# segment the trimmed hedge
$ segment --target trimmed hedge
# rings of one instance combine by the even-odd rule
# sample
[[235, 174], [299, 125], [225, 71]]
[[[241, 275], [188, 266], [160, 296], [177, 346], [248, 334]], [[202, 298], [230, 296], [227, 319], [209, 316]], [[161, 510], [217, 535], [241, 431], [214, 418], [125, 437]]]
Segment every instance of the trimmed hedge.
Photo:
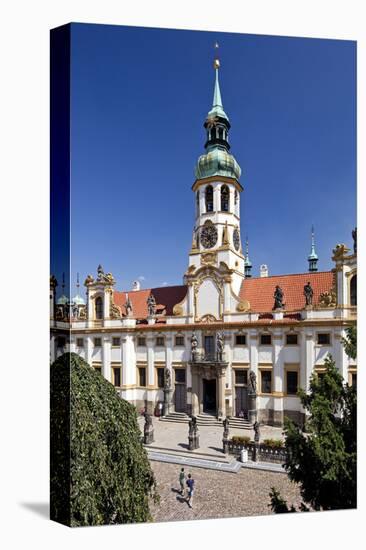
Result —
[[285, 446], [284, 442], [280, 439], [264, 439], [262, 444], [272, 448], [284, 448]]
[[248, 444], [250, 441], [250, 437], [244, 436], [233, 436], [232, 439], [233, 444]]
[[59, 491], [62, 481], [57, 476], [66, 468], [60, 463], [64, 458], [61, 453], [52, 452], [52, 440], [57, 441], [57, 434], [53, 435], [60, 425], [65, 425], [65, 411], [57, 403], [59, 399], [65, 404], [64, 383], [56, 373], [68, 369], [70, 377], [70, 481], [69, 526], [79, 526], [143, 522], [151, 520], [149, 509], [149, 496], [158, 501], [155, 479], [145, 451], [142, 445], [135, 407], [118, 397], [114, 387], [92, 368], [79, 355], [72, 353], [66, 353], [56, 360], [51, 367], [51, 409], [53, 413], [51, 420], [51, 513], [57, 521], [66, 522], [57, 518], [57, 514], [62, 515], [62, 509], [65, 505], [65, 494]]

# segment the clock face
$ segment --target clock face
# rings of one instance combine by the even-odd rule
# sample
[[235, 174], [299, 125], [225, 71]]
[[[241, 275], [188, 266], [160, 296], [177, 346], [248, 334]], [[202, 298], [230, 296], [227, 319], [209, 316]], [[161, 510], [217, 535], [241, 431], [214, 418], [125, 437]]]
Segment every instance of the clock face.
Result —
[[201, 236], [201, 242], [203, 247], [206, 248], [211, 248], [217, 243], [218, 235], [216, 227], [212, 225], [207, 225], [202, 228], [200, 238]]
[[233, 234], [233, 238], [234, 246], [236, 250], [239, 250], [240, 246], [240, 237], [239, 232], [237, 228], [235, 228]]

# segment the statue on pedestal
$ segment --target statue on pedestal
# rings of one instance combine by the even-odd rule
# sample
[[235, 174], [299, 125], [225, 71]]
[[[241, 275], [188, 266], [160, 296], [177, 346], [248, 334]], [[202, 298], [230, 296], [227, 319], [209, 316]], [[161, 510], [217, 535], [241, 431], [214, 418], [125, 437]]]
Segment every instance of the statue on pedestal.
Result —
[[195, 332], [193, 331], [191, 338], [191, 354], [193, 363], [197, 358], [198, 350], [198, 342], [197, 337]]
[[164, 389], [170, 390], [171, 386], [171, 375], [170, 370], [167, 366], [164, 371]]
[[228, 439], [229, 435], [229, 422], [228, 418], [226, 418], [223, 420], [223, 424], [224, 430], [223, 437], [224, 439]]
[[274, 297], [274, 305], [273, 310], [279, 309], [283, 309], [284, 308], [283, 297], [284, 299], [284, 294], [281, 288], [277, 285], [275, 288]]
[[154, 436], [153, 438], [154, 433], [151, 415], [149, 415], [146, 410], [144, 413], [145, 422], [144, 427], [144, 444], [149, 444], [153, 442], [154, 440]]
[[224, 339], [224, 335], [223, 331], [221, 331], [217, 333], [216, 340], [217, 361], [222, 361], [223, 359]]
[[254, 437], [254, 441], [257, 443], [259, 443], [260, 437], [260, 426], [258, 422], [256, 420], [253, 425], [253, 428], [255, 433]]
[[309, 281], [304, 287], [304, 294], [306, 302], [306, 306], [310, 306], [312, 305], [313, 297], [313, 290]]
[[257, 388], [256, 375], [254, 371], [250, 369], [249, 374], [249, 382], [250, 386], [249, 387], [250, 391], [252, 394], [256, 394]]

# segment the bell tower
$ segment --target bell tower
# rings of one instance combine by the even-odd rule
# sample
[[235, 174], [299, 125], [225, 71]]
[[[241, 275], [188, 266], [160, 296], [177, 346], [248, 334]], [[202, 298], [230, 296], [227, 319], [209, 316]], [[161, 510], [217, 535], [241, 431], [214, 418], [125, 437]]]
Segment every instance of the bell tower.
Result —
[[218, 55], [218, 47], [216, 43], [214, 64], [215, 76], [213, 104], [204, 123], [204, 127], [206, 132], [205, 153], [198, 158], [195, 171], [196, 179], [192, 187], [195, 197], [195, 222], [193, 233], [192, 245], [189, 255], [189, 264], [188, 273], [192, 273], [202, 266], [209, 265], [219, 268], [224, 266], [230, 271], [233, 291], [238, 294], [245, 275], [245, 262], [240, 231], [240, 195], [243, 189], [239, 181], [241, 170], [239, 165], [234, 157], [230, 152], [229, 133], [231, 125], [228, 117], [224, 110], [219, 81], [219, 75], [220, 63]]

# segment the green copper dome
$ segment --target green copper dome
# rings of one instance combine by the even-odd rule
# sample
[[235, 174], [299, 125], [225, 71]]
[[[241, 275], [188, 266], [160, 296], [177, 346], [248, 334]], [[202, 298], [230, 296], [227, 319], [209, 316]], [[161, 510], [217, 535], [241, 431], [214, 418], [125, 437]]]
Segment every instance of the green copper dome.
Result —
[[195, 167], [195, 173], [196, 179], [200, 179], [215, 176], [223, 176], [239, 180], [241, 173], [240, 167], [233, 155], [229, 153], [230, 148], [229, 137], [229, 131], [231, 126], [227, 115], [224, 110], [222, 100], [219, 82], [219, 61], [215, 60], [214, 66], [215, 70], [215, 82], [212, 108], [208, 113], [204, 125], [207, 135], [207, 139], [205, 145], [206, 153], [200, 156]]
[[216, 148], [199, 157], [195, 170], [196, 179], [199, 179], [208, 177], [218, 175], [239, 179], [241, 174], [241, 169], [233, 155], [232, 155], [224, 149]]

